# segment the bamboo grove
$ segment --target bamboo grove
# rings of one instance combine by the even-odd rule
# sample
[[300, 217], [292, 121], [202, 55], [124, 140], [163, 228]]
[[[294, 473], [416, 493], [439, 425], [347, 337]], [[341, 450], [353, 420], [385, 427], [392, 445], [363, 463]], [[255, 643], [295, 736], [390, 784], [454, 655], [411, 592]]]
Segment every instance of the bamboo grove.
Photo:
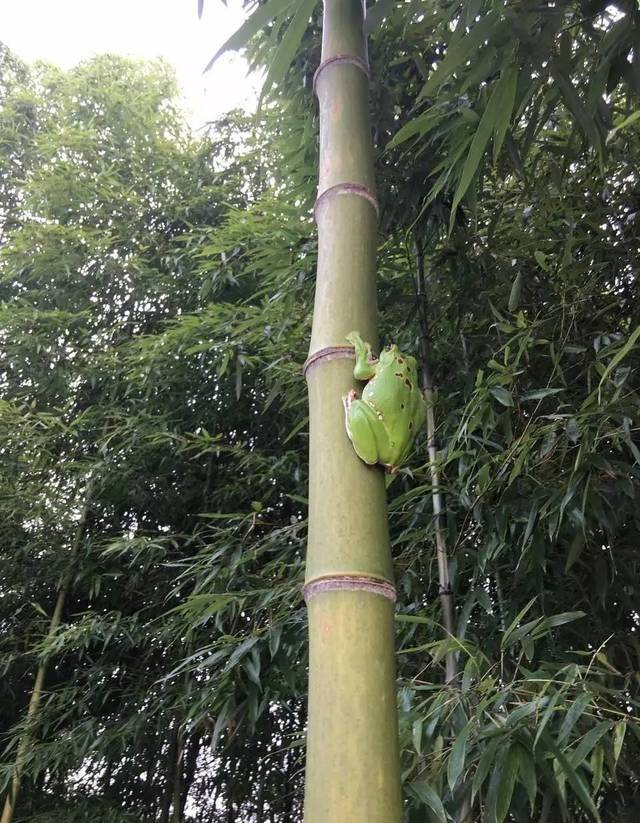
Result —
[[[397, 602], [386, 600], [387, 672], [395, 668], [403, 821], [448, 823], [633, 821], [638, 817], [640, 774], [638, 599], [640, 500], [638, 246], [640, 142], [640, 19], [632, 2], [375, 2], [366, 13], [368, 84], [356, 65], [322, 70], [320, 4], [270, 0], [248, 5], [249, 19], [229, 44], [265, 70], [265, 93], [256, 116], [233, 112], [194, 135], [178, 109], [176, 83], [167, 65], [100, 56], [67, 72], [42, 64], [26, 66], [4, 46], [0, 52], [0, 776], [3, 803], [19, 776], [13, 821], [89, 823], [286, 823], [303, 820], [305, 772], [328, 760], [307, 713], [308, 635], [315, 627], [302, 596], [308, 547], [320, 524], [367, 529], [361, 506], [345, 512], [310, 512], [308, 492], [345, 483], [354, 495], [361, 466], [330, 434], [339, 429], [317, 405], [342, 392], [354, 362], [344, 358], [306, 368], [316, 286], [335, 266], [326, 222], [343, 222], [354, 249], [363, 224], [376, 244], [379, 344], [394, 342], [419, 359], [431, 414], [408, 463], [364, 495], [376, 522], [387, 523]], [[363, 197], [336, 197], [347, 217], [313, 211], [336, 81], [350, 84], [342, 164], [363, 156], [354, 138], [372, 134], [373, 170], [335, 180], [375, 189], [379, 216]], [[341, 779], [360, 792], [357, 813], [378, 796], [372, 765], [355, 764]], [[368, 688], [380, 692], [370, 658], [344, 696], [345, 712], [359, 711]], [[351, 621], [352, 658], [380, 640], [369, 624]], [[325, 321], [313, 327], [312, 352], [343, 343]], [[309, 599], [312, 610], [326, 598], [375, 597], [364, 592], [332, 592]], [[374, 341], [377, 320], [371, 311], [356, 321]], [[350, 121], [368, 98], [369, 131]], [[394, 781], [392, 729], [383, 780]]]

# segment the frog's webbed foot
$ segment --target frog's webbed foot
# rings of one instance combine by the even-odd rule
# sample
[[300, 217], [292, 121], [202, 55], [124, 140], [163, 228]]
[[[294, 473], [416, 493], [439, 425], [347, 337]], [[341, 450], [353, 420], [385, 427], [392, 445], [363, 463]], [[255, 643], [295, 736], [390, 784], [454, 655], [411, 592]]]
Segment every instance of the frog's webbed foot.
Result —
[[349, 410], [354, 401], [358, 399], [358, 395], [357, 390], [351, 389], [348, 394], [343, 396], [342, 399], [343, 404], [346, 414]]
[[351, 389], [348, 394], [342, 397], [342, 401], [344, 409], [345, 417], [345, 426], [349, 437], [351, 440], [351, 432], [349, 416], [351, 407], [353, 403], [358, 397], [357, 391]]

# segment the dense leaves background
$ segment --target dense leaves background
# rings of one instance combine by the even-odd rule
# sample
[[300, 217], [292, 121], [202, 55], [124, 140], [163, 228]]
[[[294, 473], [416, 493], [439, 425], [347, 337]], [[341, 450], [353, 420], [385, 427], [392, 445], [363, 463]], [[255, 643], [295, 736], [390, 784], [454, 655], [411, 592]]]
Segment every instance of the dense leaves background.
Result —
[[[198, 138], [189, 133], [175, 105], [174, 81], [167, 67], [104, 56], [66, 73], [41, 64], [28, 68], [3, 48], [0, 77], [0, 428], [0, 567], [2, 783], [9, 779], [36, 666], [48, 660], [45, 701], [31, 726], [26, 776], [16, 820], [288, 821], [301, 819], [306, 682], [305, 615], [300, 596], [306, 524], [306, 395], [302, 377], [313, 294], [316, 113], [309, 81], [320, 56], [316, 12], [305, 33], [290, 4], [269, 0], [234, 42], [267, 67], [267, 96], [256, 118], [233, 112]], [[638, 169], [640, 162], [638, 15], [635, 5], [381, 2], [371, 10], [372, 116], [382, 209], [379, 258], [383, 336], [417, 353], [423, 336], [437, 385], [436, 417], [457, 625], [454, 638], [443, 631], [435, 557], [432, 491], [424, 436], [409, 466], [389, 481], [390, 519], [398, 587], [398, 678], [407, 820], [458, 820], [469, 801], [476, 821], [636, 820], [640, 806], [638, 583], [640, 460], [638, 425]], [[61, 628], [47, 638], [47, 626], [61, 579], [73, 577]], [[461, 676], [444, 683], [444, 657], [455, 652]], [[87, 510], [78, 559], [70, 559], [81, 511]]]

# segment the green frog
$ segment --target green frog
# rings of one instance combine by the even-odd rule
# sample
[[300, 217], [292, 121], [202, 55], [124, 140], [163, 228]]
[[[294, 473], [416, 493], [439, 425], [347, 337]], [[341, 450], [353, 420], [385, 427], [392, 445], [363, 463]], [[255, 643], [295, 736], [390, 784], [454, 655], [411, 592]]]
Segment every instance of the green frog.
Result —
[[356, 361], [353, 376], [358, 380], [367, 382], [361, 397], [353, 390], [343, 398], [347, 433], [359, 457], [369, 465], [380, 463], [393, 473], [409, 455], [416, 434], [423, 424], [426, 413], [426, 404], [418, 383], [415, 358], [402, 353], [395, 344], [385, 348], [377, 359], [372, 352], [371, 345], [363, 341], [359, 333], [354, 331], [345, 338], [355, 347]]

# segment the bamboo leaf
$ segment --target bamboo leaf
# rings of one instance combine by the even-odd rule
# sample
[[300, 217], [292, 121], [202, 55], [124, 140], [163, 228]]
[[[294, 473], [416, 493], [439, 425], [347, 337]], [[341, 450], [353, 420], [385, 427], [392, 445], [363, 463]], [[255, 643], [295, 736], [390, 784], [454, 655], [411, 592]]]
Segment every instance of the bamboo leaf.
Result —
[[517, 642], [522, 640], [526, 637], [534, 634], [535, 630], [543, 624], [545, 619], [543, 617], [539, 617], [518, 627], [510, 634], [508, 641], [505, 642], [504, 648], [509, 648]]
[[450, 789], [453, 789], [464, 769], [466, 753], [467, 741], [469, 733], [469, 727], [468, 724], [456, 738], [447, 764], [447, 779]]
[[543, 715], [538, 728], [534, 742], [534, 749], [535, 749], [543, 733], [545, 728], [552, 716], [561, 695], [561, 691], [557, 691], [552, 696]]
[[573, 612], [566, 612], [553, 615], [544, 620], [549, 628], [555, 628], [585, 617], [586, 613], [582, 611], [577, 611]]
[[554, 756], [567, 779], [571, 788], [585, 810], [598, 823], [600, 823], [600, 816], [586, 785], [582, 777], [578, 774], [565, 754], [556, 746], [547, 739], [545, 742], [546, 747]]
[[308, 25], [311, 14], [318, 0], [299, 0], [296, 11], [285, 32], [279, 44], [273, 59], [270, 64], [261, 93], [261, 99], [265, 96], [273, 85], [281, 83], [285, 76], [296, 54]]
[[481, 789], [495, 759], [497, 750], [500, 743], [500, 739], [496, 738], [489, 743], [481, 754], [474, 776], [472, 787], [472, 800]]
[[503, 762], [502, 775], [498, 788], [496, 806], [496, 819], [497, 823], [501, 823], [507, 816], [511, 802], [519, 767], [519, 758], [515, 749], [512, 747], [507, 752]]
[[[496, 121], [493, 145], [493, 163], [496, 163], [510, 123], [515, 101], [518, 77], [518, 67], [514, 65], [510, 65], [505, 71], [504, 76], [504, 85], [501, 91], [501, 103]], [[516, 310], [509, 308], [510, 312]]]
[[602, 782], [604, 758], [604, 751], [603, 746], [599, 745], [594, 748], [590, 760], [590, 765], [592, 772], [592, 788], [594, 793], [598, 791]]
[[423, 136], [443, 118], [443, 114], [435, 109], [432, 109], [403, 125], [386, 146], [386, 150], [391, 150], [407, 140], [417, 135]]
[[585, 136], [596, 152], [602, 166], [604, 151], [603, 140], [595, 121], [582, 102], [570, 78], [565, 74], [558, 61], [554, 60], [550, 66], [551, 74], [562, 95], [564, 101], [576, 120]]
[[478, 50], [491, 35], [496, 33], [496, 24], [499, 20], [497, 13], [492, 11], [479, 21], [468, 33], [464, 33], [457, 39], [449, 44], [444, 58], [431, 75], [423, 87], [417, 99], [421, 99], [428, 95], [471, 58], [476, 56]]
[[615, 126], [609, 133], [607, 137], [607, 142], [609, 142], [617, 132], [627, 128], [637, 122], [640, 118], [640, 110], [637, 110], [630, 115], [619, 122]]
[[562, 746], [569, 736], [575, 725], [584, 712], [586, 708], [592, 701], [592, 695], [587, 692], [583, 692], [572, 704], [567, 713], [560, 729], [557, 740], [557, 745]]
[[259, 639], [258, 637], [250, 637], [239, 644], [234, 650], [230, 656], [225, 667], [225, 671], [228, 671], [234, 667], [237, 662], [255, 646]]
[[540, 267], [543, 271], [548, 272], [549, 270], [549, 266], [546, 254], [539, 250], [535, 250], [534, 253], [534, 257], [536, 261]]
[[545, 388], [541, 389], [537, 389], [524, 392], [520, 397], [521, 401], [537, 400], [566, 391], [564, 388]]
[[485, 813], [487, 823], [497, 823], [497, 813], [498, 794], [502, 780], [502, 772], [499, 761], [494, 767], [490, 779], [486, 798]]
[[519, 763], [519, 758], [515, 747], [510, 747], [501, 753], [493, 769], [488, 788], [486, 804], [486, 815], [487, 823], [503, 823], [508, 813], [518, 773]]
[[488, 143], [497, 126], [502, 120], [503, 109], [511, 98], [511, 108], [513, 104], [512, 83], [514, 83], [513, 74], [509, 69], [503, 72], [500, 78], [494, 86], [471, 144], [453, 199], [451, 210], [450, 230], [458, 206], [468, 189], [478, 169]]
[[600, 391], [603, 384], [612, 372], [618, 365], [631, 351], [640, 337], [640, 326], [638, 326], [630, 336], [623, 347], [620, 350], [612, 359], [607, 366], [600, 380], [598, 390], [599, 400], [600, 402]]
[[569, 760], [574, 768], [579, 767], [586, 758], [592, 751], [601, 738], [610, 730], [612, 725], [611, 721], [602, 721], [593, 728], [589, 730], [569, 756]]
[[522, 273], [518, 272], [514, 280], [510, 293], [508, 304], [508, 310], [513, 313], [519, 308], [522, 284]]
[[438, 794], [432, 785], [426, 782], [417, 782], [409, 785], [415, 796], [433, 812], [441, 823], [447, 823], [447, 816], [441, 800]]
[[272, 660], [276, 655], [280, 646], [281, 639], [282, 633], [282, 626], [275, 626], [269, 629], [269, 649]]
[[392, 11], [396, 0], [376, 0], [375, 4], [367, 10], [365, 22], [365, 32], [370, 33], [380, 26], [383, 21]]
[[489, 393], [505, 407], [513, 407], [514, 404], [513, 399], [511, 392], [503, 387], [497, 386], [489, 388]]
[[240, 27], [217, 51], [206, 66], [203, 73], [208, 72], [221, 55], [228, 51], [238, 50], [244, 47], [255, 34], [294, 4], [293, 0], [269, 0], [265, 4], [258, 7], [253, 13]]
[[283, 441], [283, 445], [290, 441], [294, 436], [308, 424], [309, 418], [307, 415], [303, 419], [298, 422]]
[[412, 731], [412, 736], [414, 748], [417, 754], [420, 755], [422, 751], [422, 740], [423, 722], [423, 718], [419, 718], [414, 721]]
[[617, 765], [622, 749], [624, 741], [627, 725], [626, 721], [619, 721], [615, 726], [614, 731], [613, 744], [614, 764]]
[[467, 89], [476, 85], [486, 79], [493, 70], [494, 63], [498, 55], [498, 51], [494, 46], [488, 45], [483, 49], [478, 59], [474, 61], [460, 88], [460, 93], [464, 94]]
[[216, 719], [212, 733], [210, 744], [211, 751], [214, 752], [217, 748], [220, 737], [232, 714], [233, 703], [230, 698], [223, 706]]
[[537, 597], [533, 597], [517, 615], [505, 631], [503, 635], [501, 646], [504, 649], [509, 641], [511, 636], [519, 624], [522, 619], [529, 611], [537, 600]]
[[531, 810], [533, 813], [537, 791], [537, 779], [534, 759], [531, 753], [521, 745], [518, 745], [517, 749], [519, 761], [518, 771], [520, 779], [526, 790]]

